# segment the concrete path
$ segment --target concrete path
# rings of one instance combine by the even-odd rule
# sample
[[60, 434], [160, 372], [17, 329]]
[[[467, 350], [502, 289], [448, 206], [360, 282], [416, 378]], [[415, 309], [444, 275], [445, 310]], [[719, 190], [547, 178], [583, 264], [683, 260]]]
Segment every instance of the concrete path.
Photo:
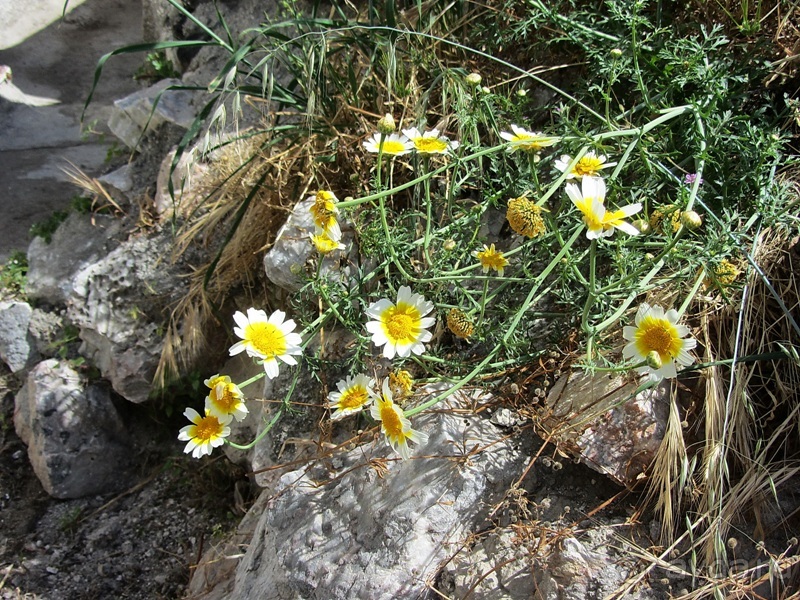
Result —
[[0, 0], [0, 64], [9, 65], [13, 71], [13, 82], [25, 93], [58, 98], [62, 103], [46, 107], [32, 107], [0, 100], [0, 262], [4, 262], [13, 250], [26, 250], [29, 242], [28, 232], [32, 224], [44, 220], [56, 210], [68, 208], [72, 197], [79, 193], [61, 170], [70, 161], [92, 176], [98, 176], [107, 170], [106, 157], [116, 141], [105, 125], [112, 102], [140, 88], [133, 76], [145, 58], [142, 54], [114, 57], [108, 62], [86, 118], [82, 134], [80, 119], [83, 105], [90, 90], [97, 61], [102, 55], [118, 47], [141, 42], [141, 0], [70, 0], [69, 11], [64, 19], [59, 18], [65, 0]]

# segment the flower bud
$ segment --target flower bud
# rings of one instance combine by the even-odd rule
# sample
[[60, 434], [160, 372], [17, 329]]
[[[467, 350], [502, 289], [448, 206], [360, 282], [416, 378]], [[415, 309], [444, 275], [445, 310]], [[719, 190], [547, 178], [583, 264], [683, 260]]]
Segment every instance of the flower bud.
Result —
[[481, 92], [484, 94], [489, 94], [491, 91], [489, 87], [485, 86], [484, 86], [481, 88]]
[[517, 90], [516, 95], [521, 98], [522, 98], [526, 97], [528, 92], [527, 91], [525, 88], [520, 88], [522, 89]]
[[646, 365], [654, 370], [662, 369], [663, 365], [663, 362], [660, 355], [657, 351], [653, 350], [648, 353], [645, 361]]
[[648, 220], [644, 219], [638, 219], [631, 224], [639, 231], [641, 235], [647, 235], [652, 232], [652, 228]]
[[466, 76], [465, 80], [467, 84], [473, 87], [477, 87], [481, 83], [482, 79], [480, 74], [473, 72]]
[[614, 58], [619, 58], [623, 55], [623, 51], [619, 48], [614, 48], [609, 51], [610, 55]]
[[691, 231], [694, 231], [698, 229], [702, 226], [702, 220], [700, 216], [697, 212], [693, 211], [684, 211], [681, 215], [681, 224]]
[[388, 135], [396, 131], [396, 124], [391, 114], [388, 113], [378, 121], [378, 130], [381, 134]]
[[443, 249], [448, 252], [454, 250], [456, 246], [456, 244], [455, 240], [451, 239], [446, 239], [443, 245]]

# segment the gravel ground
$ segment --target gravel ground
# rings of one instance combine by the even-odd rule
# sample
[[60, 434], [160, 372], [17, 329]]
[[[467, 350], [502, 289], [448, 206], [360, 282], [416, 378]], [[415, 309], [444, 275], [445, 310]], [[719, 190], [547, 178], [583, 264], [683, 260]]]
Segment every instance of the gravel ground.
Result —
[[131, 422], [141, 442], [140, 480], [135, 486], [121, 494], [72, 500], [54, 500], [44, 492], [28, 461], [25, 446], [15, 434], [13, 426], [13, 377], [7, 376], [1, 380], [4, 385], [0, 415], [0, 599], [73, 600], [107, 598], [134, 599], [179, 598], [183, 596], [192, 568], [206, 548], [235, 528], [248, 501], [249, 485], [242, 472], [221, 457], [201, 464], [182, 453], [182, 446], [173, 435], [177, 428], [174, 423], [156, 423], [146, 409], [131, 415]]

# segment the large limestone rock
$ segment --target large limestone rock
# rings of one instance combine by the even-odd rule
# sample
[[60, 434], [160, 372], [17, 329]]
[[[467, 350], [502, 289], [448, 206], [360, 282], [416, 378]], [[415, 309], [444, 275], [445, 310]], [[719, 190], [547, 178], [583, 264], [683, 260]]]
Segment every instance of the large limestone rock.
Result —
[[14, 373], [18, 372], [33, 364], [38, 358], [35, 341], [29, 332], [29, 325], [33, 311], [26, 302], [0, 302], [0, 357]]
[[103, 257], [119, 244], [118, 238], [123, 227], [123, 221], [109, 216], [71, 213], [55, 232], [49, 244], [39, 237], [34, 238], [29, 246], [27, 255], [28, 265], [26, 292], [29, 298], [43, 301], [49, 304], [63, 304], [72, 292], [73, 278], [78, 271]]
[[136, 149], [145, 131], [154, 129], [164, 123], [172, 123], [187, 130], [195, 119], [195, 110], [192, 104], [193, 94], [189, 91], [170, 88], [184, 85], [179, 79], [164, 79], [150, 87], [115, 101], [112, 113], [108, 123], [110, 130], [131, 149]]
[[81, 353], [89, 359], [111, 383], [116, 392], [131, 402], [140, 403], [148, 399], [163, 344], [162, 328], [167, 315], [165, 309], [185, 291], [169, 258], [171, 237], [167, 229], [145, 237], [138, 237], [128, 240], [102, 259], [84, 268], [76, 275], [68, 303], [68, 318], [80, 327]]
[[23, 387], [15, 399], [14, 425], [18, 435], [28, 447], [28, 455], [34, 471], [49, 495], [63, 499], [117, 491], [129, 485], [132, 451], [124, 424], [113, 403], [107, 387], [93, 384], [86, 387], [80, 376], [68, 364], [48, 359], [32, 369]]
[[[240, 561], [233, 577], [233, 565], [227, 560], [227, 576], [213, 582], [208, 569], [201, 569], [203, 580], [193, 582], [190, 592], [197, 598], [261, 599], [277, 600], [301, 598], [347, 599], [356, 597], [380, 599], [424, 597], [442, 564], [487, 515], [489, 507], [519, 474], [525, 458], [487, 419], [450, 410], [414, 417], [413, 425], [431, 436], [427, 444], [413, 448], [414, 459], [400, 461], [381, 436], [352, 450], [284, 474], [274, 489], [266, 490], [251, 511], [257, 511], [257, 523], [253, 526], [253, 515], [245, 518], [253, 533], [247, 552]], [[451, 402], [446, 401], [438, 407], [464, 408], [476, 401], [458, 393]]]
[[545, 405], [540, 411], [540, 425], [547, 439], [557, 444], [560, 449], [570, 453], [591, 468], [610, 477], [620, 484], [632, 485], [641, 477], [653, 460], [664, 436], [669, 410], [669, 388], [667, 382], [637, 393], [637, 385], [618, 376], [576, 371], [559, 379], [551, 389]]

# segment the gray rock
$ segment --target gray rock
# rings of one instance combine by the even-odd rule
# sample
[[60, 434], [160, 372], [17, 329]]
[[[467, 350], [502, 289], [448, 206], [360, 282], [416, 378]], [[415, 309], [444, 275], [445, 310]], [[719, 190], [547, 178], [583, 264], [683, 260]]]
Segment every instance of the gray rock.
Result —
[[130, 164], [126, 164], [119, 168], [98, 178], [98, 180], [102, 183], [110, 185], [122, 192], [129, 192], [133, 187], [133, 182], [131, 173], [132, 169]]
[[60, 315], [55, 313], [35, 308], [32, 312], [28, 328], [28, 331], [33, 338], [36, 349], [43, 356], [49, 358], [55, 357], [59, 349], [64, 343], [73, 340], [66, 340], [63, 334], [64, 330], [64, 322]]
[[79, 375], [68, 364], [48, 359], [32, 369], [23, 387], [15, 399], [14, 425], [18, 435], [28, 447], [28, 456], [35, 472], [48, 494], [62, 499], [117, 491], [130, 484], [130, 458], [132, 454], [124, 424], [114, 406], [107, 388], [100, 385], [85, 386]]
[[669, 409], [669, 385], [665, 382], [637, 394], [637, 385], [620, 377], [577, 371], [558, 380], [548, 394], [546, 405], [540, 414], [542, 426], [550, 441], [557, 443], [560, 449], [568, 451], [586, 465], [624, 485], [633, 484], [646, 470], [654, 458], [665, 432]]
[[63, 304], [72, 291], [73, 279], [77, 272], [89, 264], [98, 260], [119, 244], [117, 240], [123, 226], [121, 220], [106, 216], [71, 213], [54, 233], [50, 245], [37, 236], [28, 247], [28, 269], [26, 291], [29, 298], [44, 301], [50, 304]]
[[185, 90], [167, 89], [171, 86], [183, 86], [179, 79], [164, 79], [150, 87], [115, 101], [113, 110], [108, 122], [110, 130], [131, 149], [136, 149], [145, 130], [154, 129], [164, 123], [172, 123], [186, 129], [191, 125], [195, 117], [195, 111], [192, 105], [193, 94]]
[[[277, 234], [275, 243], [263, 259], [266, 275], [274, 284], [290, 292], [299, 291], [304, 284], [302, 273], [304, 272], [306, 263], [312, 254], [316, 252], [310, 238], [316, 229], [309, 208], [314, 204], [311, 198], [297, 204], [284, 225]], [[339, 257], [343, 251], [337, 250], [324, 257], [320, 276], [327, 277], [340, 273], [339, 264]], [[352, 249], [353, 235], [351, 230], [340, 220], [342, 231], [342, 242], [346, 248]]]
[[165, 316], [164, 308], [184, 293], [184, 288], [168, 258], [171, 238], [167, 229], [149, 236], [130, 239], [99, 261], [84, 268], [75, 276], [73, 289], [67, 304], [67, 317], [79, 327], [82, 344], [80, 351], [99, 368], [103, 376], [110, 381], [115, 391], [131, 402], [140, 403], [148, 399], [163, 345], [161, 330]]
[[[275, 490], [264, 491], [270, 500], [256, 504], [261, 513], [248, 549], [237, 568], [234, 586], [220, 582], [229, 589], [228, 598], [261, 598], [266, 599], [323, 598], [332, 600], [358, 597], [379, 599], [424, 597], [441, 564], [486, 515], [488, 506], [505, 490], [522, 467], [524, 457], [487, 420], [440, 411], [413, 418], [413, 426], [431, 435], [427, 445], [413, 448], [414, 460], [400, 461], [382, 438], [337, 457], [336, 463], [325, 461], [282, 475]], [[474, 400], [457, 393], [449, 406], [469, 406]]]
[[439, 589], [451, 598], [472, 598], [476, 600], [528, 600], [534, 596], [535, 588], [530, 566], [530, 554], [528, 548], [519, 538], [519, 534], [511, 529], [497, 529], [476, 539], [474, 545], [455, 555], [444, 567], [441, 579], [442, 585]]
[[35, 363], [40, 358], [35, 346], [35, 340], [28, 330], [32, 312], [31, 306], [24, 302], [0, 302], [0, 357], [14, 373], [19, 372]]

